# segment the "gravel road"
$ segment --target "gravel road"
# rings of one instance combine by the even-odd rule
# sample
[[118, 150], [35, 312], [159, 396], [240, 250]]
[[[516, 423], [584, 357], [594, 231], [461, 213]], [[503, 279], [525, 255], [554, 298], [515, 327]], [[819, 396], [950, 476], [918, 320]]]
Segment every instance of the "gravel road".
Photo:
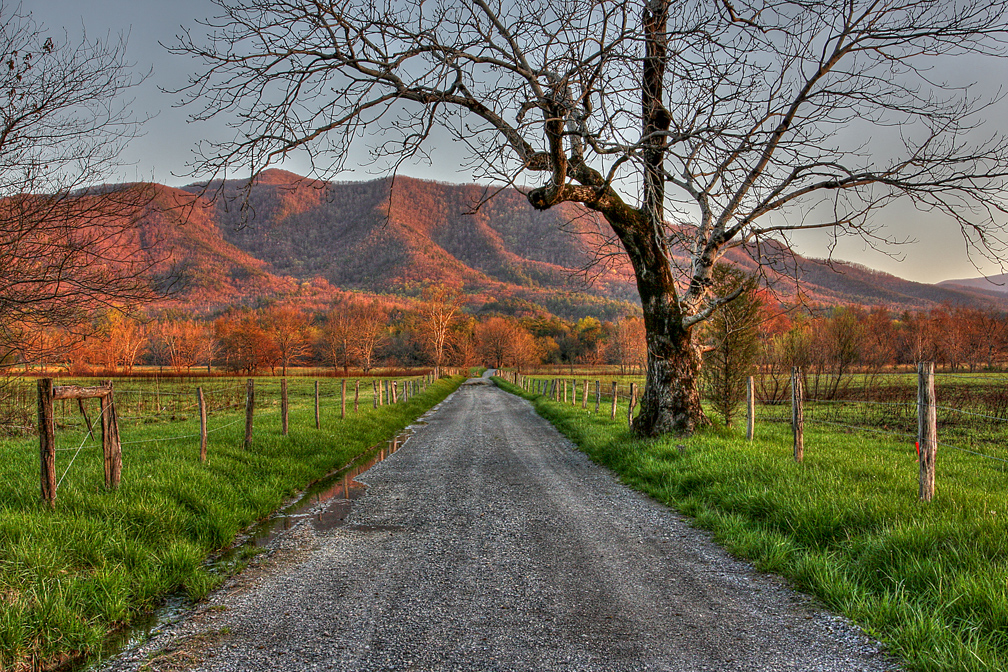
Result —
[[609, 472], [595, 465], [535, 413], [528, 403], [478, 379], [468, 381], [435, 411], [402, 449], [358, 478], [369, 490], [355, 502], [345, 525], [321, 532], [306, 520], [274, 542], [270, 554], [230, 582], [185, 619], [165, 629], [143, 645], [107, 662], [103, 669], [294, 670], [808, 670], [844, 672], [897, 669], [861, 631], [771, 578], [732, 558], [677, 514], [620, 484]]

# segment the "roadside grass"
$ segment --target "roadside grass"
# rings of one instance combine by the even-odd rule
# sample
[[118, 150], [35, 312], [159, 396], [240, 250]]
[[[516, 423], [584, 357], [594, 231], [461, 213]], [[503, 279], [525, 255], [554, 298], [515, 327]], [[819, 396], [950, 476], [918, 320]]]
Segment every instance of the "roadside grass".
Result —
[[906, 661], [906, 669], [918, 671], [987, 671], [1008, 669], [1008, 471], [999, 463], [961, 452], [940, 449], [937, 465], [937, 497], [930, 505], [918, 502], [916, 453], [911, 439], [903, 442], [883, 436], [835, 431], [823, 426], [806, 426], [804, 463], [792, 460], [790, 426], [782, 424], [757, 424], [756, 441], [747, 442], [741, 429], [710, 428], [687, 438], [636, 439], [627, 428], [625, 402], [612, 422], [606, 405], [598, 414], [536, 396], [496, 378], [499, 387], [531, 400], [536, 410], [598, 463], [611, 468], [625, 482], [688, 515], [733, 554], [751, 560], [758, 569], [783, 576], [880, 639], [892, 654]]
[[[328, 399], [320, 430], [315, 429], [313, 382], [291, 379], [289, 436], [281, 436], [277, 380], [256, 381], [258, 398], [252, 447], [244, 449], [244, 409], [225, 409], [211, 416], [208, 449], [207, 463], [200, 464], [197, 417], [158, 424], [120, 425], [123, 444], [122, 482], [116, 492], [105, 492], [101, 443], [87, 440], [58, 490], [54, 512], [39, 502], [38, 438], [0, 439], [0, 670], [28, 668], [97, 650], [110, 630], [123, 625], [156, 605], [165, 595], [181, 589], [194, 599], [201, 599], [223, 579], [205, 566], [207, 556], [229, 546], [241, 530], [270, 514], [295, 492], [391, 437], [458, 387], [462, 377], [441, 380], [405, 403], [371, 408], [370, 398], [355, 415], [350, 403], [345, 421], [339, 419], [339, 403]], [[79, 431], [57, 432], [57, 456], [57, 479], [62, 474], [83, 437]]]

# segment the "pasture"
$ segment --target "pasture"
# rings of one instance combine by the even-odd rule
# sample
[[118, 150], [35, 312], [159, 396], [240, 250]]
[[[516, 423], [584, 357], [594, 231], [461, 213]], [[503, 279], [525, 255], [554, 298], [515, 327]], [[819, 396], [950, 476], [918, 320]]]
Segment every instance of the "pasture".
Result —
[[[0, 669], [31, 668], [98, 650], [109, 631], [127, 623], [157, 604], [167, 594], [180, 590], [198, 600], [223, 579], [205, 560], [231, 545], [240, 531], [277, 509], [290, 496], [389, 438], [456, 389], [462, 377], [439, 380], [405, 402], [383, 405], [373, 408], [371, 381], [362, 386], [357, 412], [353, 412], [353, 380], [346, 417], [342, 420], [339, 379], [322, 380], [320, 393], [321, 429], [315, 429], [314, 380], [302, 378], [289, 379], [289, 435], [281, 435], [279, 378], [256, 378], [255, 429], [250, 447], [244, 447], [244, 379], [119, 380], [114, 383], [123, 456], [122, 483], [114, 492], [104, 490], [101, 442], [90, 437], [75, 402], [56, 402], [57, 498], [53, 511], [39, 501], [39, 438], [29, 435], [0, 437]], [[195, 384], [203, 385], [209, 405], [207, 462], [199, 462], [199, 420], [195, 410]], [[20, 394], [14, 385], [7, 388], [9, 396]]]
[[791, 458], [790, 405], [758, 406], [755, 441], [746, 441], [743, 421], [731, 428], [715, 425], [689, 438], [637, 439], [628, 431], [626, 402], [620, 402], [614, 422], [605, 398], [597, 415], [592, 396], [587, 407], [554, 401], [497, 380], [502, 387], [529, 398], [539, 411], [596, 461], [613, 469], [624, 481], [688, 515], [734, 553], [752, 561], [758, 569], [778, 574], [860, 625], [916, 671], [979, 671], [1008, 669], [1008, 463], [1008, 425], [1000, 406], [1008, 381], [1006, 374], [937, 375], [938, 427], [937, 495], [931, 503], [918, 502], [915, 400], [916, 376], [893, 374], [874, 389], [875, 399], [862, 398], [866, 389], [850, 385], [845, 399], [806, 402], [805, 457], [800, 465]]

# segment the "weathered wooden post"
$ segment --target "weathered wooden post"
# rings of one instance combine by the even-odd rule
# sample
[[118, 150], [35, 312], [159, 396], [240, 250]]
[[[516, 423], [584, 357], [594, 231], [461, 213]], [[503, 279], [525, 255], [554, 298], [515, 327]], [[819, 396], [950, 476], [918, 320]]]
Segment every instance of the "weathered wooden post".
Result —
[[281, 405], [282, 435], [288, 435], [288, 400], [287, 379], [282, 377], [281, 382]]
[[342, 377], [341, 382], [341, 419], [345, 419], [346, 411], [346, 379]]
[[392, 395], [391, 399], [391, 403], [396, 404], [398, 403], [398, 381], [391, 381], [391, 391]]
[[585, 410], [587, 409], [587, 405], [589, 390], [589, 383], [588, 379], [585, 379], [583, 388], [582, 401], [582, 409]]
[[207, 456], [207, 417], [204, 394], [201, 386], [197, 388], [197, 398], [200, 420], [200, 461], [205, 463]]
[[614, 381], [612, 384], [612, 399], [611, 416], [611, 420], [615, 420], [617, 411], [617, 406], [618, 390], [617, 383]]
[[111, 380], [102, 382], [107, 389], [107, 393], [99, 397], [102, 423], [102, 437], [105, 478], [106, 489], [114, 489], [118, 487], [121, 475], [121, 445], [118, 428], [117, 415], [114, 402], [114, 394]]
[[754, 377], [749, 375], [747, 383], [747, 413], [746, 436], [747, 440], [752, 441], [754, 437], [755, 407], [755, 400]]
[[636, 386], [634, 382], [630, 382], [630, 389], [628, 407], [628, 427], [632, 428], [633, 422], [633, 412], [636, 402]]
[[373, 408], [377, 409], [378, 405], [378, 384], [376, 380], [373, 380]]
[[319, 380], [314, 380], [314, 403], [315, 419], [316, 429], [321, 429], [320, 416], [320, 399]]
[[55, 447], [53, 405], [53, 380], [48, 378], [38, 379], [38, 425], [40, 446], [41, 500], [51, 507], [55, 506], [56, 492], [55, 465]]
[[595, 413], [598, 414], [600, 409], [601, 394], [600, 391], [600, 381], [596, 379], [595, 390]]
[[571, 382], [572, 402], [572, 406], [577, 406], [577, 382], [575, 378]]
[[561, 381], [563, 392], [563, 403], [567, 403], [568, 399], [567, 388], [567, 383], [566, 379], [562, 379]]
[[934, 361], [918, 363], [918, 397], [917, 401], [918, 419], [919, 479], [919, 500], [928, 502], [933, 499], [936, 487], [935, 474], [937, 443], [936, 420], [936, 408], [934, 384]]
[[251, 446], [253, 430], [254, 396], [254, 379], [247, 379], [246, 396], [246, 413], [245, 432], [244, 445], [247, 449]]
[[803, 395], [801, 367], [794, 367], [792, 370], [791, 387], [792, 391], [792, 414], [793, 446], [794, 458], [796, 462], [803, 462], [803, 427], [804, 423], [803, 412]]
[[354, 406], [354, 410], [355, 414], [359, 412], [360, 385], [360, 379], [355, 379], [355, 387]]

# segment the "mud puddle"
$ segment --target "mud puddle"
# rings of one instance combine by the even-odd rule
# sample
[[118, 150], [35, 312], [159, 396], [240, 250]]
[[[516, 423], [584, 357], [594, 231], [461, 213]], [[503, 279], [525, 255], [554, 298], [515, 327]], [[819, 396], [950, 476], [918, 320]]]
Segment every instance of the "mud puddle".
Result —
[[[318, 531], [326, 531], [344, 525], [354, 501], [365, 494], [366, 486], [353, 479], [399, 450], [419, 427], [426, 425], [425, 414], [390, 440], [374, 446], [348, 465], [327, 475], [310, 486], [293, 501], [262, 521], [253, 525], [240, 535], [231, 548], [207, 561], [210, 570], [226, 572], [253, 549], [263, 547], [283, 532], [306, 520]], [[180, 620], [189, 613], [194, 604], [182, 593], [168, 595], [158, 609], [136, 619], [131, 625], [108, 636], [99, 653], [70, 663], [59, 669], [69, 672], [81, 672], [99, 669], [103, 663], [112, 657], [141, 644], [162, 629]], [[428, 414], [439, 408], [439, 403]], [[355, 530], [363, 526], [350, 526]]]

